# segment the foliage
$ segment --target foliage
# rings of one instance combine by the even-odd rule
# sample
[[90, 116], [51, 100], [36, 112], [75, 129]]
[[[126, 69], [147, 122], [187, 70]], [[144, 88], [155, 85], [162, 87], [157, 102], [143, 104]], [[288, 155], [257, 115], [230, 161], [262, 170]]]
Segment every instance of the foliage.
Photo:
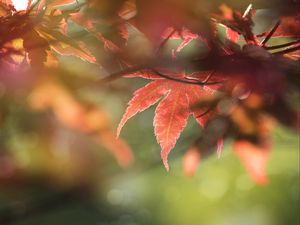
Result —
[[[23, 110], [32, 115], [38, 111], [45, 112], [36, 116], [43, 119], [28, 129], [35, 129], [52, 137], [60, 125], [91, 137], [92, 140], [104, 146], [111, 151], [121, 166], [129, 166], [133, 161], [132, 153], [126, 143], [120, 139], [116, 139], [109, 116], [100, 106], [82, 99], [76, 91], [78, 84], [63, 81], [68, 72], [61, 64], [62, 57], [72, 56], [95, 66], [98, 70], [110, 74], [98, 80], [92, 80], [87, 76], [83, 76], [83, 82], [103, 87], [109, 82], [122, 77], [128, 79], [139, 78], [151, 80], [146, 86], [136, 91], [117, 129], [117, 136], [127, 120], [160, 101], [155, 111], [154, 122], [154, 133], [161, 148], [161, 157], [167, 170], [169, 171], [168, 158], [186, 124], [190, 113], [204, 129], [184, 156], [184, 169], [187, 175], [193, 175], [201, 158], [217, 151], [220, 157], [223, 140], [230, 139], [234, 140], [233, 148], [257, 183], [263, 184], [267, 181], [265, 169], [271, 147], [271, 133], [275, 124], [279, 123], [297, 132], [299, 128], [299, 107], [295, 104], [299, 94], [299, 6], [299, 1], [259, 0], [250, 4], [246, 1], [236, 5], [229, 1], [225, 1], [129, 0], [98, 0], [79, 1], [73, 0], [29, 1], [22, 7], [15, 1], [0, 0], [0, 78], [7, 91], [2, 99], [1, 126], [5, 128], [11, 112], [11, 106], [26, 100]], [[98, 47], [104, 53], [100, 56], [86, 37], [96, 42]], [[11, 148], [8, 139], [1, 142], [1, 147], [7, 151]], [[256, 17], [261, 14], [266, 25], [261, 25]], [[50, 122], [53, 118], [46, 113], [50, 111], [56, 117], [56, 123]], [[49, 123], [50, 129], [41, 130], [41, 124]], [[271, 41], [279, 44], [270, 45]]]

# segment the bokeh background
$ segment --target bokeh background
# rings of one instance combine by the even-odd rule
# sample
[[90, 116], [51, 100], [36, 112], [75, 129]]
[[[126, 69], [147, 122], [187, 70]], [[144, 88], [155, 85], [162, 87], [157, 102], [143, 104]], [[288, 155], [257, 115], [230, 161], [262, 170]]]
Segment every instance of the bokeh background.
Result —
[[[79, 225], [109, 225], [194, 225], [198, 224], [209, 225], [281, 225], [286, 224], [295, 225], [299, 224], [299, 137], [283, 128], [278, 128], [273, 132], [274, 146], [268, 165], [269, 184], [265, 186], [259, 186], [251, 180], [237, 156], [233, 154], [230, 141], [226, 142], [220, 159], [215, 155], [203, 160], [195, 177], [184, 177], [181, 163], [182, 155], [194, 139], [198, 137], [201, 130], [194, 120], [190, 119], [188, 125], [170, 157], [171, 170], [167, 174], [159, 157], [160, 149], [154, 137], [152, 121], [154, 109], [152, 108], [129, 121], [123, 131], [122, 136], [135, 152], [135, 164], [129, 169], [121, 169], [109, 153], [100, 147], [92, 144], [88, 137], [62, 127], [58, 138], [60, 143], [56, 149], [47, 149], [40, 146], [44, 143], [35, 132], [29, 131], [11, 131], [14, 137], [10, 144], [15, 147], [10, 154], [12, 158], [1, 157], [0, 224], [25, 225], [49, 224], [62, 225], [70, 224]], [[119, 120], [130, 97], [130, 93], [117, 96], [103, 91], [97, 91], [97, 101], [110, 112], [115, 121]], [[16, 178], [9, 160], [17, 161], [23, 168]], [[23, 113], [16, 109], [12, 109], [11, 119], [12, 127]], [[137, 80], [134, 85], [139, 86], [143, 85], [144, 81]], [[34, 120], [34, 115], [26, 115], [27, 120]], [[119, 85], [126, 86], [127, 81], [121, 80]]]

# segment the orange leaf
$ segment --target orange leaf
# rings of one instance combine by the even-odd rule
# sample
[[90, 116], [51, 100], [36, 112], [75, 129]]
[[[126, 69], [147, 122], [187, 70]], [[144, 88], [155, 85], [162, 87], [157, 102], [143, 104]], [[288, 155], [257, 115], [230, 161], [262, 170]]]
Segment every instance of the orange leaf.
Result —
[[[207, 94], [211, 94], [212, 90], [209, 88], [193, 84], [187, 84], [159, 78], [157, 80], [155, 75], [147, 74], [146, 78], [155, 80], [144, 87], [136, 91], [131, 101], [129, 102], [128, 107], [117, 129], [117, 134], [119, 135], [122, 128], [127, 121], [129, 119], [138, 113], [143, 111], [159, 101], [161, 97], [166, 96], [158, 105], [155, 112], [154, 125], [156, 138], [161, 147], [161, 157], [166, 169], [169, 170], [168, 160], [167, 159], [168, 155], [176, 143], [182, 131], [186, 125], [189, 115], [192, 114], [197, 120], [200, 125], [203, 127], [211, 115], [208, 113], [203, 117], [205, 110], [201, 109], [194, 109], [193, 106], [201, 100], [201, 98]], [[183, 73], [169, 75], [181, 79], [185, 79], [185, 74]], [[137, 76], [145, 77], [145, 74], [137, 74]]]
[[115, 134], [111, 132], [100, 132], [98, 136], [99, 138], [99, 143], [109, 150], [114, 156], [116, 159], [119, 165], [120, 166], [124, 168], [131, 166], [134, 161], [134, 158], [132, 152], [130, 148], [123, 140], [115, 138]]
[[186, 95], [184, 95], [181, 88], [179, 89], [172, 90], [160, 103], [156, 109], [154, 121], [155, 133], [157, 140], [160, 145], [162, 149], [161, 153], [161, 157], [165, 166], [168, 171], [169, 167], [167, 158], [170, 151], [175, 146], [176, 142], [180, 135], [183, 129], [186, 125], [189, 116], [188, 105], [188, 100]]
[[82, 42], [80, 42], [78, 43], [81, 49], [75, 48], [70, 45], [67, 45], [63, 43], [58, 43], [51, 45], [51, 49], [52, 48], [58, 53], [65, 56], [74, 56], [79, 58], [85, 61], [92, 63], [96, 63], [96, 58], [86, 49], [84, 43]]
[[194, 147], [191, 147], [185, 154], [183, 160], [183, 169], [186, 176], [194, 176], [198, 167], [200, 163], [201, 157], [200, 153], [198, 149]]
[[119, 136], [122, 128], [124, 126], [128, 119], [129, 119], [138, 113], [143, 111], [148, 108], [154, 104], [168, 91], [164, 85], [164, 81], [158, 80], [153, 82], [152, 82], [147, 85], [144, 87], [138, 90], [134, 93], [134, 96], [128, 104], [128, 107], [119, 124], [117, 130], [117, 136]]
[[269, 154], [269, 148], [266, 148], [258, 146], [246, 141], [237, 141], [234, 145], [234, 150], [235, 152], [240, 158], [247, 170], [248, 170], [249, 174], [255, 182], [262, 185], [266, 184], [268, 179], [266, 173], [266, 165], [268, 160]]
[[112, 132], [112, 125], [110, 117], [105, 111], [98, 107], [89, 108], [79, 102], [62, 86], [58, 83], [50, 79], [46, 79], [39, 83], [32, 93], [29, 99], [29, 103], [31, 107], [37, 110], [44, 110], [51, 109], [59, 121], [66, 126], [72, 129], [88, 134], [92, 134], [98, 142], [110, 151], [114, 156], [121, 167], [129, 167], [133, 162], [133, 155], [127, 144], [123, 141], [115, 138], [116, 134]]

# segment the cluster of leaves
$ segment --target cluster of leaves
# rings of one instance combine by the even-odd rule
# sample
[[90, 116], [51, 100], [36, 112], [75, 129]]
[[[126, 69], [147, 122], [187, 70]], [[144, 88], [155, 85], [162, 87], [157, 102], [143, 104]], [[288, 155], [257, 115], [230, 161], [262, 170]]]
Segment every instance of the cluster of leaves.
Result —
[[[37, 118], [33, 124], [29, 125], [25, 118], [19, 119], [15, 122], [22, 131], [18, 136], [28, 133], [38, 134], [40, 139], [47, 143], [47, 146], [38, 145], [37, 148], [43, 148], [47, 154], [53, 155], [53, 143], [61, 129], [69, 129], [87, 136], [95, 143], [109, 150], [115, 158], [121, 167], [127, 167], [131, 165], [134, 159], [130, 148], [122, 139], [116, 139], [111, 117], [103, 108], [96, 104], [80, 99], [75, 87], [68, 83], [59, 75], [68, 73], [60, 67], [59, 56], [73, 56], [88, 63], [94, 64], [99, 67], [97, 60], [90, 52], [79, 34], [75, 37], [69, 34], [67, 19], [79, 10], [80, 5], [75, 1], [39, 1], [30, 6], [30, 0], [23, 10], [16, 10], [18, 2], [0, 1], [0, 21], [1, 25], [0, 32], [0, 78], [2, 90], [1, 95], [1, 126], [6, 136], [1, 137], [1, 150], [0, 163], [4, 172], [0, 178], [8, 181], [22, 179], [23, 168], [17, 160], [9, 160], [18, 148], [13, 145], [15, 133], [9, 130], [11, 117], [14, 113], [14, 109], [17, 105], [24, 115]], [[59, 173], [63, 174], [46, 162], [44, 168], [50, 176]], [[62, 5], [75, 3], [74, 8], [66, 12], [59, 9]], [[74, 177], [83, 176], [85, 169], [78, 173], [77, 168], [72, 168], [77, 171], [69, 171]], [[81, 165], [88, 156], [81, 159], [76, 156], [72, 159]], [[74, 182], [81, 182], [81, 178]], [[57, 121], [52, 121], [54, 116]], [[49, 117], [49, 111], [53, 115]], [[88, 177], [82, 179], [88, 181]], [[6, 173], [8, 167], [10, 172]], [[58, 164], [67, 162], [57, 162]]]
[[[129, 165], [133, 157], [124, 142], [113, 139], [113, 133], [104, 122], [107, 118], [103, 111], [94, 106], [88, 106], [81, 103], [60, 82], [60, 78], [49, 78], [49, 69], [59, 67], [58, 56], [74, 56], [103, 68], [110, 74], [97, 82], [103, 84], [121, 77], [130, 78], [136, 77], [151, 80], [146, 86], [136, 91], [117, 129], [118, 136], [127, 120], [160, 101], [155, 111], [154, 123], [154, 132], [161, 149], [161, 156], [166, 169], [169, 170], [168, 158], [186, 124], [190, 113], [204, 129], [200, 136], [187, 152], [184, 158], [184, 167], [186, 174], [191, 175], [195, 172], [201, 157], [216, 151], [220, 157], [223, 140], [229, 138], [234, 139], [234, 150], [241, 158], [253, 179], [259, 183], [266, 183], [265, 167], [271, 147], [270, 135], [276, 121], [294, 130], [299, 130], [298, 118], [299, 108], [294, 103], [298, 96], [300, 35], [299, 28], [299, 1], [255, 1], [253, 6], [245, 1], [237, 6], [228, 1], [220, 1], [134, 0], [89, 0], [82, 2], [67, 0], [40, 1], [29, 3], [23, 11], [17, 11], [10, 2], [2, 1], [0, 15], [0, 55], [1, 79], [7, 79], [4, 74], [25, 71], [35, 73], [38, 77], [30, 88], [31, 97], [29, 104], [32, 108], [42, 110], [51, 109], [59, 120], [72, 129], [101, 137], [101, 142], [114, 152], [120, 164]], [[259, 33], [254, 32], [256, 15], [260, 9], [267, 9], [272, 15], [270, 26], [264, 27], [264, 31]], [[88, 35], [95, 39], [104, 50], [105, 57], [95, 57], [81, 39], [82, 34]], [[68, 28], [72, 24], [81, 27], [82, 32], [72, 36]], [[170, 51], [167, 46], [177, 40], [181, 40], [180, 44]], [[273, 40], [279, 40], [280, 44], [271, 46], [267, 45]], [[186, 50], [193, 48], [193, 54], [185, 54]]]

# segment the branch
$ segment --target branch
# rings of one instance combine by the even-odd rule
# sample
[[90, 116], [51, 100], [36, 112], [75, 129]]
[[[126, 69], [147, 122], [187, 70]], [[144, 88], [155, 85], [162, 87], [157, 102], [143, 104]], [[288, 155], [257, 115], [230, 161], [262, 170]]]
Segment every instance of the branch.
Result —
[[108, 83], [117, 79], [121, 77], [122, 76], [132, 73], [137, 72], [141, 70], [145, 69], [145, 66], [140, 65], [140, 66], [133, 67], [127, 68], [124, 70], [119, 71], [115, 73], [113, 73], [97, 81], [96, 82], [101, 85], [104, 84]]
[[275, 50], [275, 49], [287, 47], [300, 43], [300, 39], [287, 43], [278, 45], [276, 45], [268, 47], [265, 46], [264, 48], [268, 50]]
[[299, 46], [289, 48], [276, 52], [272, 53], [275, 55], [281, 55], [293, 52], [299, 50], [300, 50], [300, 45], [297, 45]]
[[166, 75], [154, 69], [150, 69], [159, 76], [164, 78], [170, 80], [177, 82], [188, 84], [204, 86], [205, 85], [212, 85], [221, 84], [224, 82], [207, 82], [208, 80], [207, 78], [205, 82], [201, 81], [193, 82], [188, 80], [180, 79]]
[[261, 43], [262, 46], [266, 46], [265, 45], [273, 35], [279, 26], [281, 22], [280, 19], [274, 26], [271, 30], [267, 35], [263, 41]]

